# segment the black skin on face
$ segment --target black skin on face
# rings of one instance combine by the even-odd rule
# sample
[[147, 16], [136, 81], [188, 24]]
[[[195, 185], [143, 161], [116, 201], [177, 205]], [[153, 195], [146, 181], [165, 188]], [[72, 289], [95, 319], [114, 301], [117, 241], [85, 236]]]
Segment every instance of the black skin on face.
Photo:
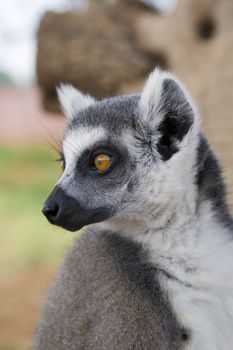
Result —
[[111, 217], [113, 214], [112, 210], [106, 207], [101, 207], [93, 209], [84, 208], [76, 199], [72, 197], [67, 195], [62, 188], [56, 186], [52, 192], [49, 196], [44, 205], [42, 211], [50, 223], [56, 225], [73, 232], [79, 230], [86, 225], [103, 221]]

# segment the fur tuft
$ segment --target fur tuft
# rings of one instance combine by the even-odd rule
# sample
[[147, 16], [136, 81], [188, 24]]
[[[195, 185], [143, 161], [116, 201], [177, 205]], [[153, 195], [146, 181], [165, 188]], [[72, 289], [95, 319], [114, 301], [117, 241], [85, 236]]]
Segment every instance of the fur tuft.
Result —
[[[193, 111], [196, 120], [198, 120], [198, 112], [196, 107], [189, 93], [183, 83], [174, 75], [166, 71], [156, 68], [149, 76], [145, 84], [141, 97], [139, 104], [139, 110], [145, 123], [153, 123], [154, 127], [158, 126], [162, 122], [163, 116], [160, 112], [162, 107], [168, 108], [175, 103], [180, 105], [180, 103], [186, 103]], [[166, 81], [172, 81], [174, 86], [176, 90], [175, 98], [171, 99], [170, 94], [166, 99], [162, 98], [166, 95]], [[181, 99], [182, 96], [183, 102]]]
[[73, 120], [81, 110], [83, 110], [87, 108], [95, 103], [95, 100], [91, 96], [84, 94], [75, 88], [71, 85], [66, 85], [62, 84], [55, 90], [57, 90], [58, 98], [62, 108], [66, 116], [71, 120]]

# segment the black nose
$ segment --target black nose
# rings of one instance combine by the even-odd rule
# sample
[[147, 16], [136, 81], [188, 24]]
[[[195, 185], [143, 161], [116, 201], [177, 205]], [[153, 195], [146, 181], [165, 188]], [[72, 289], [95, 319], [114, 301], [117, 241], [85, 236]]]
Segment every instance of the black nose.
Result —
[[59, 210], [59, 205], [55, 202], [53, 203], [45, 203], [42, 209], [42, 212], [51, 223], [55, 223], [54, 222], [58, 214]]

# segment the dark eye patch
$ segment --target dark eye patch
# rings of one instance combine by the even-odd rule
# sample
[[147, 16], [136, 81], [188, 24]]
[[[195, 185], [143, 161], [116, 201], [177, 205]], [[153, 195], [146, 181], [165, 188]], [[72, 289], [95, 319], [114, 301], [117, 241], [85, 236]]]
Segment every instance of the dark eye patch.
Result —
[[[84, 176], [105, 176], [107, 175], [120, 165], [121, 167], [124, 160], [123, 153], [121, 149], [112, 143], [108, 141], [109, 142], [104, 142], [98, 143], [92, 146], [92, 148], [84, 150], [82, 154], [79, 158], [77, 162], [77, 171]], [[99, 154], [108, 154], [111, 160], [110, 165], [105, 172], [101, 172], [96, 169], [94, 165], [94, 158]]]

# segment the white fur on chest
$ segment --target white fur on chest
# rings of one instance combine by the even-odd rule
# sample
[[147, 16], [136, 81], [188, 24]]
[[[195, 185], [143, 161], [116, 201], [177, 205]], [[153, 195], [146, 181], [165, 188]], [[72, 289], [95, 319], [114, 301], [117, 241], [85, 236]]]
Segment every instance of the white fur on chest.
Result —
[[204, 213], [203, 217], [199, 219], [196, 225], [188, 232], [180, 234], [180, 239], [176, 237], [166, 238], [166, 244], [164, 244], [164, 237], [160, 239], [153, 235], [139, 239], [150, 249], [152, 262], [161, 269], [161, 277], [160, 281], [162, 286], [169, 297], [178, 319], [182, 325], [191, 331], [191, 340], [187, 346], [187, 350], [229, 350], [233, 348], [233, 243], [231, 235], [212, 218], [211, 215]]

